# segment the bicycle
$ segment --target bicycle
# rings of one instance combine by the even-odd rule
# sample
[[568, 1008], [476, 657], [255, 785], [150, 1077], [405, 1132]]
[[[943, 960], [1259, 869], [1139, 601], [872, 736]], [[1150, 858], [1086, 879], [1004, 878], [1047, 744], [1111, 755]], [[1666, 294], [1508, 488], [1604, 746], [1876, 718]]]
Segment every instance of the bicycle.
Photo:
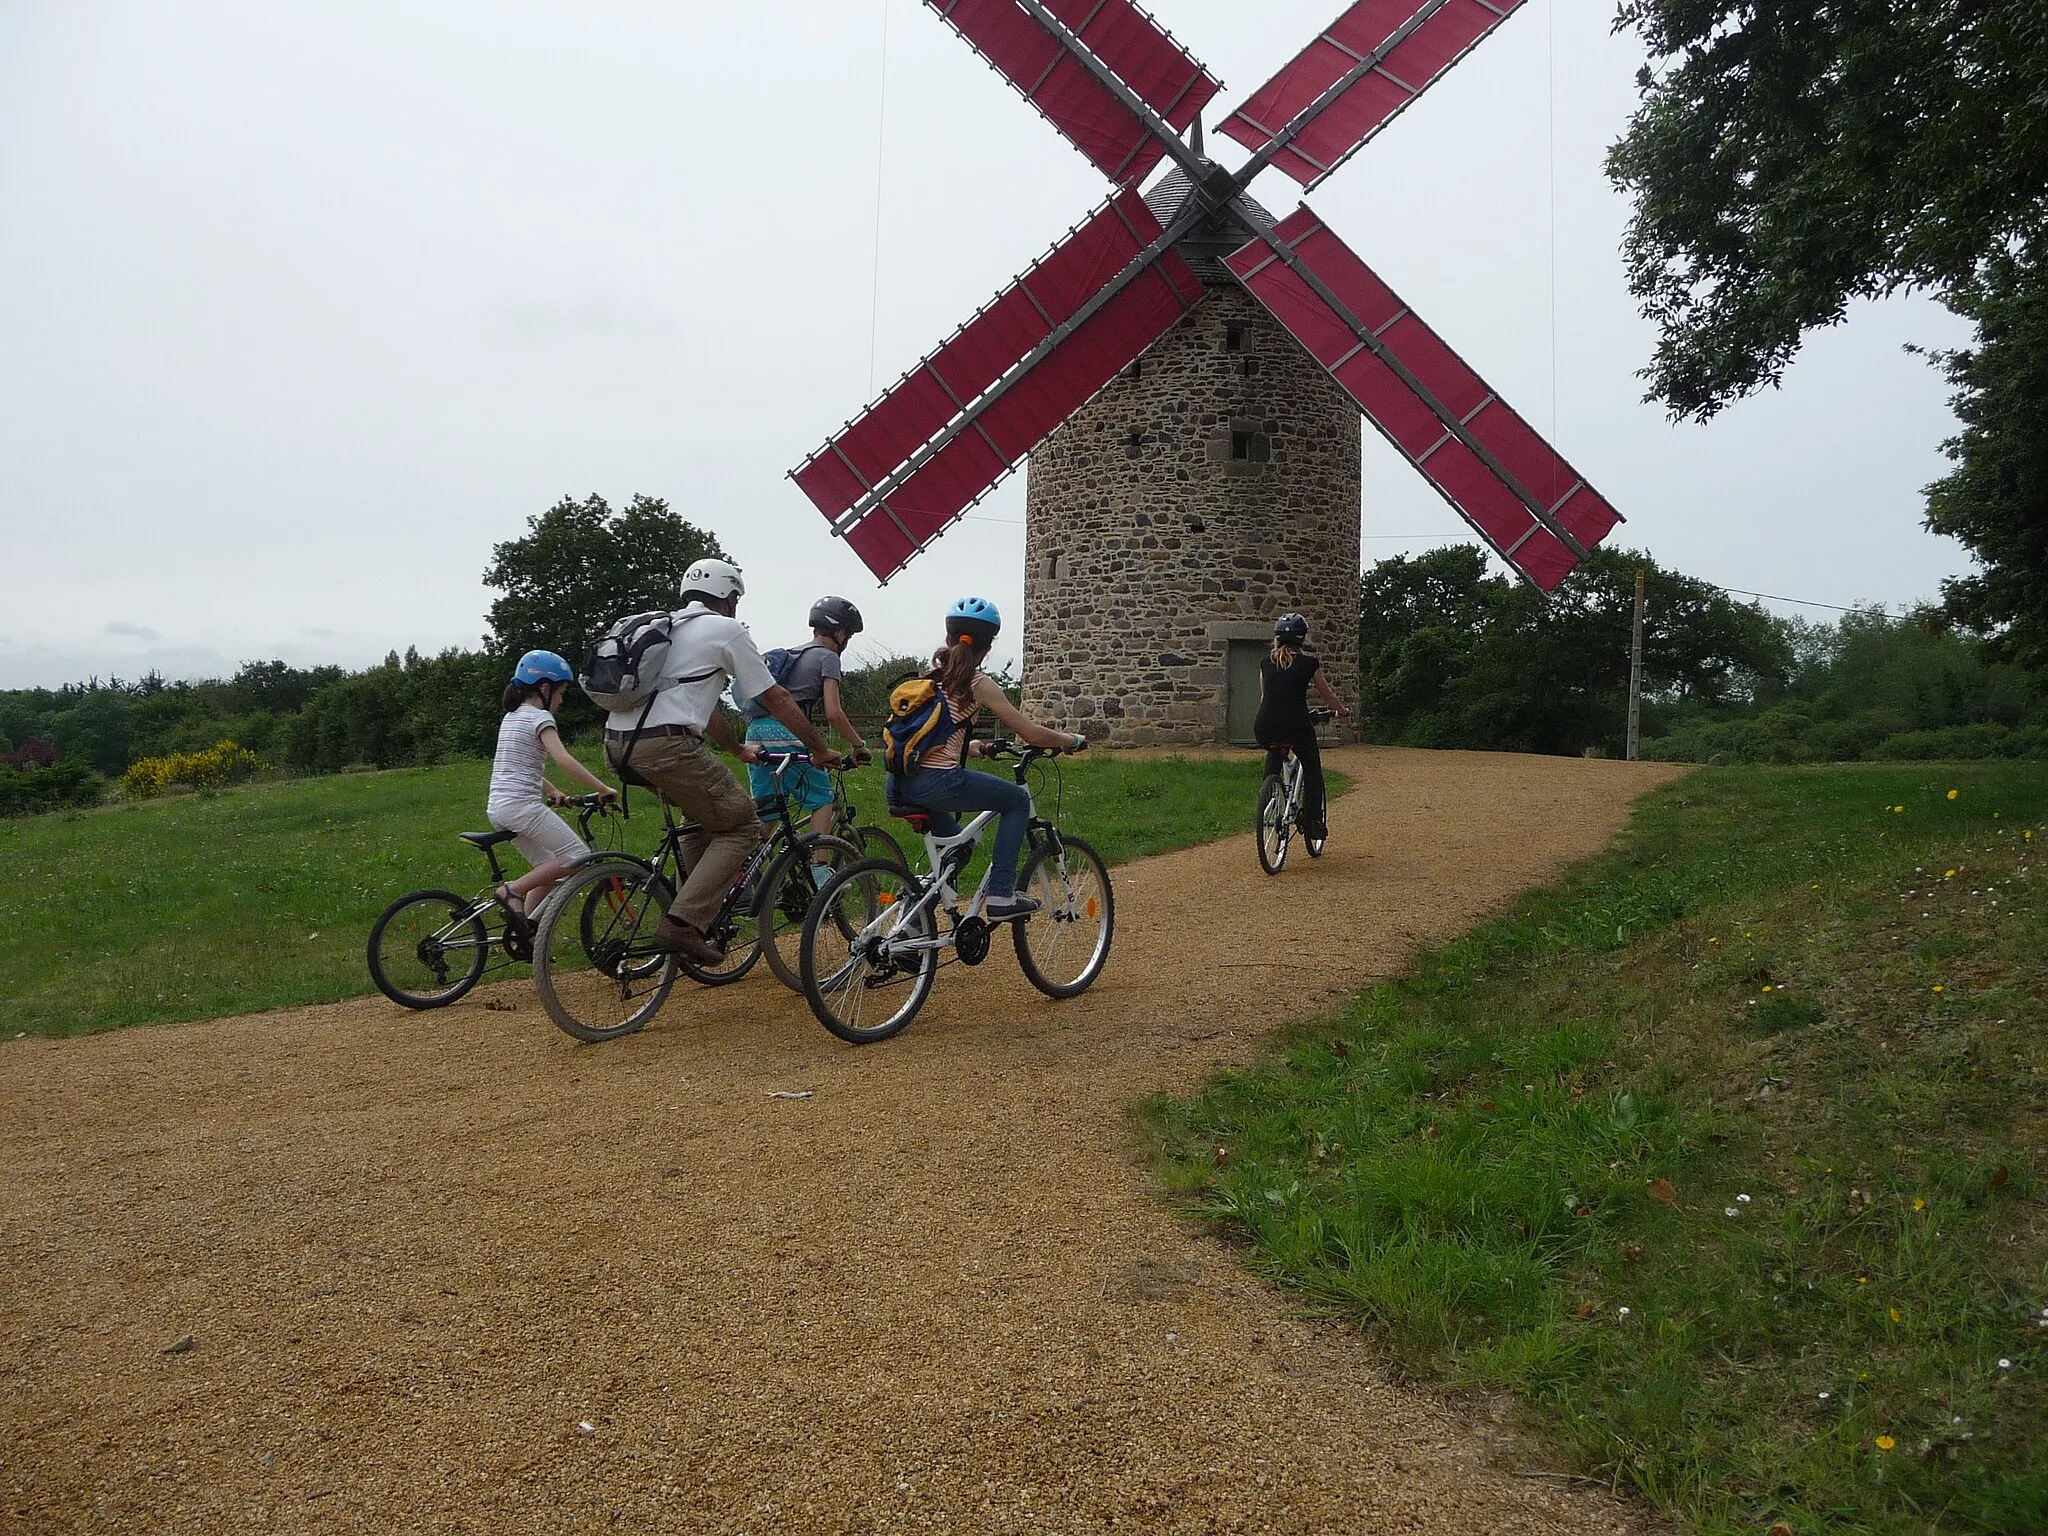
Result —
[[[514, 918], [495, 893], [508, 879], [499, 862], [497, 848], [516, 837], [510, 832], [458, 833], [461, 840], [480, 851], [489, 862], [491, 885], [471, 898], [442, 889], [415, 890], [390, 904], [375, 921], [368, 939], [367, 962], [373, 981], [384, 995], [408, 1009], [424, 1010], [447, 1006], [467, 994], [485, 974], [494, 952], [503, 951], [500, 965], [527, 964], [533, 959], [534, 925]], [[592, 817], [624, 816], [624, 809], [593, 793], [565, 799], [560, 803], [579, 807], [578, 829], [586, 844], [590, 842]]]
[[[1265, 775], [1259, 793], [1256, 824], [1259, 862], [1267, 875], [1277, 875], [1284, 865], [1293, 833], [1299, 829], [1310, 858], [1320, 858], [1327, 844], [1327, 833], [1312, 835], [1304, 818], [1304, 772], [1298, 755], [1287, 747], [1280, 773]], [[1308, 712], [1312, 724], [1319, 725], [1336, 718], [1334, 710], [1312, 709]]]
[[[970, 968], [987, 960], [996, 926], [982, 915], [988, 899], [988, 874], [963, 909], [956, 883], [998, 812], [981, 812], [950, 838], [932, 834], [930, 813], [913, 806], [890, 807], [922, 835], [931, 873], [916, 876], [903, 863], [874, 858], [841, 870], [821, 890], [803, 925], [799, 956], [805, 994], [817, 1019], [834, 1035], [856, 1045], [885, 1040], [909, 1025], [928, 997], [944, 950]], [[1060, 832], [1055, 820], [1031, 814], [1021, 890], [1042, 903], [1037, 913], [1008, 920], [1021, 969], [1036, 989], [1059, 1000], [1077, 996], [1094, 982], [1106, 962], [1114, 934], [1114, 893], [1104, 861], [1088, 843]], [[1014, 780], [1024, 785], [1034, 767], [1061, 754], [997, 741], [990, 743], [986, 756], [1015, 759]], [[876, 1020], [866, 1016], [878, 997], [885, 1012]]]
[[847, 840], [798, 831], [780, 783], [790, 766], [810, 760], [802, 753], [765, 754], [775, 776], [775, 831], [758, 846], [734, 879], [705, 935], [726, 950], [722, 961], [705, 964], [655, 946], [652, 938], [684, 874], [682, 847], [701, 831], [662, 800], [663, 829], [651, 858], [615, 853], [593, 857], [572, 869], [542, 911], [535, 941], [535, 982], [544, 1007], [556, 1025], [579, 1040], [601, 1043], [638, 1030], [661, 1010], [679, 971], [704, 986], [727, 986], [742, 979], [766, 951], [773, 970], [795, 988], [801, 985], [777, 941], [801, 923], [819, 889], [809, 869], [817, 852], [828, 853], [833, 870], [860, 862], [860, 849]]

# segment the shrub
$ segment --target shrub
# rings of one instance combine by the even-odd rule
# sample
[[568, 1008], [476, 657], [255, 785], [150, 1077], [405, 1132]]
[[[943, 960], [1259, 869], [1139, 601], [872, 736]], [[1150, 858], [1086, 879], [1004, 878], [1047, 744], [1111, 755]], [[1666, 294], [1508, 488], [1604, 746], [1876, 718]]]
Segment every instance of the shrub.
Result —
[[67, 759], [52, 766], [26, 767], [0, 766], [0, 817], [21, 816], [62, 809], [96, 805], [104, 798], [106, 782], [83, 757]]
[[123, 791], [130, 799], [145, 799], [161, 795], [173, 787], [216, 788], [246, 780], [267, 769], [262, 758], [231, 741], [221, 741], [200, 753], [179, 753], [139, 759], [128, 768], [122, 778]]

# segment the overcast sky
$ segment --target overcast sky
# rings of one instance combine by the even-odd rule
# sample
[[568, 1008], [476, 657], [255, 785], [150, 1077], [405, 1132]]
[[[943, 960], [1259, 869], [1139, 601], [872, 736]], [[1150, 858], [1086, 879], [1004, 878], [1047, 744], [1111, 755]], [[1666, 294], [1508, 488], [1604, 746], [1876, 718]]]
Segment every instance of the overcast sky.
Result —
[[[1102, 179], [918, 0], [434, 0], [0, 0], [0, 687], [109, 675], [221, 673], [252, 657], [366, 665], [393, 648], [474, 645], [484, 629], [488, 551], [564, 494], [657, 495], [717, 534], [749, 574], [748, 618], [765, 644], [788, 637], [821, 591], [854, 596], [878, 645], [925, 648], [948, 600], [975, 591], [1012, 610], [1021, 602], [1021, 476], [882, 591], [784, 474], [1105, 195]], [[1954, 426], [1938, 376], [1902, 344], [1956, 345], [1964, 331], [1924, 298], [1867, 306], [1809, 345], [1785, 384], [1704, 426], [1675, 426], [1639, 396], [1653, 337], [1626, 294], [1617, 248], [1628, 210], [1599, 169], [1633, 104], [1639, 43], [1610, 33], [1608, 0], [1534, 0], [1314, 196], [1317, 210], [1631, 519], [1614, 538], [1723, 585], [1830, 603], [1925, 600], [1966, 561], [1920, 527], [1921, 495]], [[1155, 12], [1226, 83], [1210, 121], [1255, 89], [1340, 8], [1333, 0], [1155, 0]], [[1470, 537], [1426, 483], [1368, 432], [1363, 517], [1367, 560]], [[1283, 213], [1299, 194], [1270, 171], [1255, 193]]]

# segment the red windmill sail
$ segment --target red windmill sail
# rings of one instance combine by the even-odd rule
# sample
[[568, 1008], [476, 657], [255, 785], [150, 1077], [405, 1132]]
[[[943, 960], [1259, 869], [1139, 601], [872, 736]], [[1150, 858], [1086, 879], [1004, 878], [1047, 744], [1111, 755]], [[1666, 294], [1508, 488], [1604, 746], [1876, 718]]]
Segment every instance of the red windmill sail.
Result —
[[1131, 186], [1143, 180], [1168, 152], [1144, 119], [1034, 12], [1044, 12], [1175, 132], [1184, 132], [1219, 89], [1219, 83], [1131, 0], [1046, 0], [1026, 6], [1015, 0], [925, 0], [1117, 186]]
[[797, 482], [878, 577], [884, 581], [1015, 468], [1048, 435], [1202, 299], [1203, 289], [1176, 252], [1158, 248], [1164, 231], [1141, 197], [1130, 191], [1111, 200], [794, 473]]
[[1278, 321], [1332, 374], [1385, 436], [1508, 562], [1544, 591], [1552, 591], [1582, 556], [1621, 520], [1612, 507], [1305, 206], [1275, 228], [1273, 241], [1257, 241], [1227, 259], [1230, 268]]
[[1317, 185], [1525, 2], [1521, 0], [1365, 0], [1353, 5], [1219, 127], [1219, 131], [1256, 152], [1305, 187]]

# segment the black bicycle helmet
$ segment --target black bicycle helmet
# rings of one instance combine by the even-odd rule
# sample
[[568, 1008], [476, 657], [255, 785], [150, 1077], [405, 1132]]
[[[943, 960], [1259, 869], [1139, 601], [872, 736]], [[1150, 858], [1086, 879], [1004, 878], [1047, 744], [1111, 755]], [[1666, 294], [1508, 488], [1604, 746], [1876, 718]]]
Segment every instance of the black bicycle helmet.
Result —
[[1306, 617], [1298, 613], [1288, 613], [1281, 616], [1275, 621], [1273, 633], [1277, 643], [1298, 647], [1305, 644], [1310, 629]]
[[810, 610], [809, 623], [813, 631], [845, 630], [849, 637], [863, 632], [864, 621], [859, 609], [851, 600], [840, 596], [825, 596], [817, 600]]

